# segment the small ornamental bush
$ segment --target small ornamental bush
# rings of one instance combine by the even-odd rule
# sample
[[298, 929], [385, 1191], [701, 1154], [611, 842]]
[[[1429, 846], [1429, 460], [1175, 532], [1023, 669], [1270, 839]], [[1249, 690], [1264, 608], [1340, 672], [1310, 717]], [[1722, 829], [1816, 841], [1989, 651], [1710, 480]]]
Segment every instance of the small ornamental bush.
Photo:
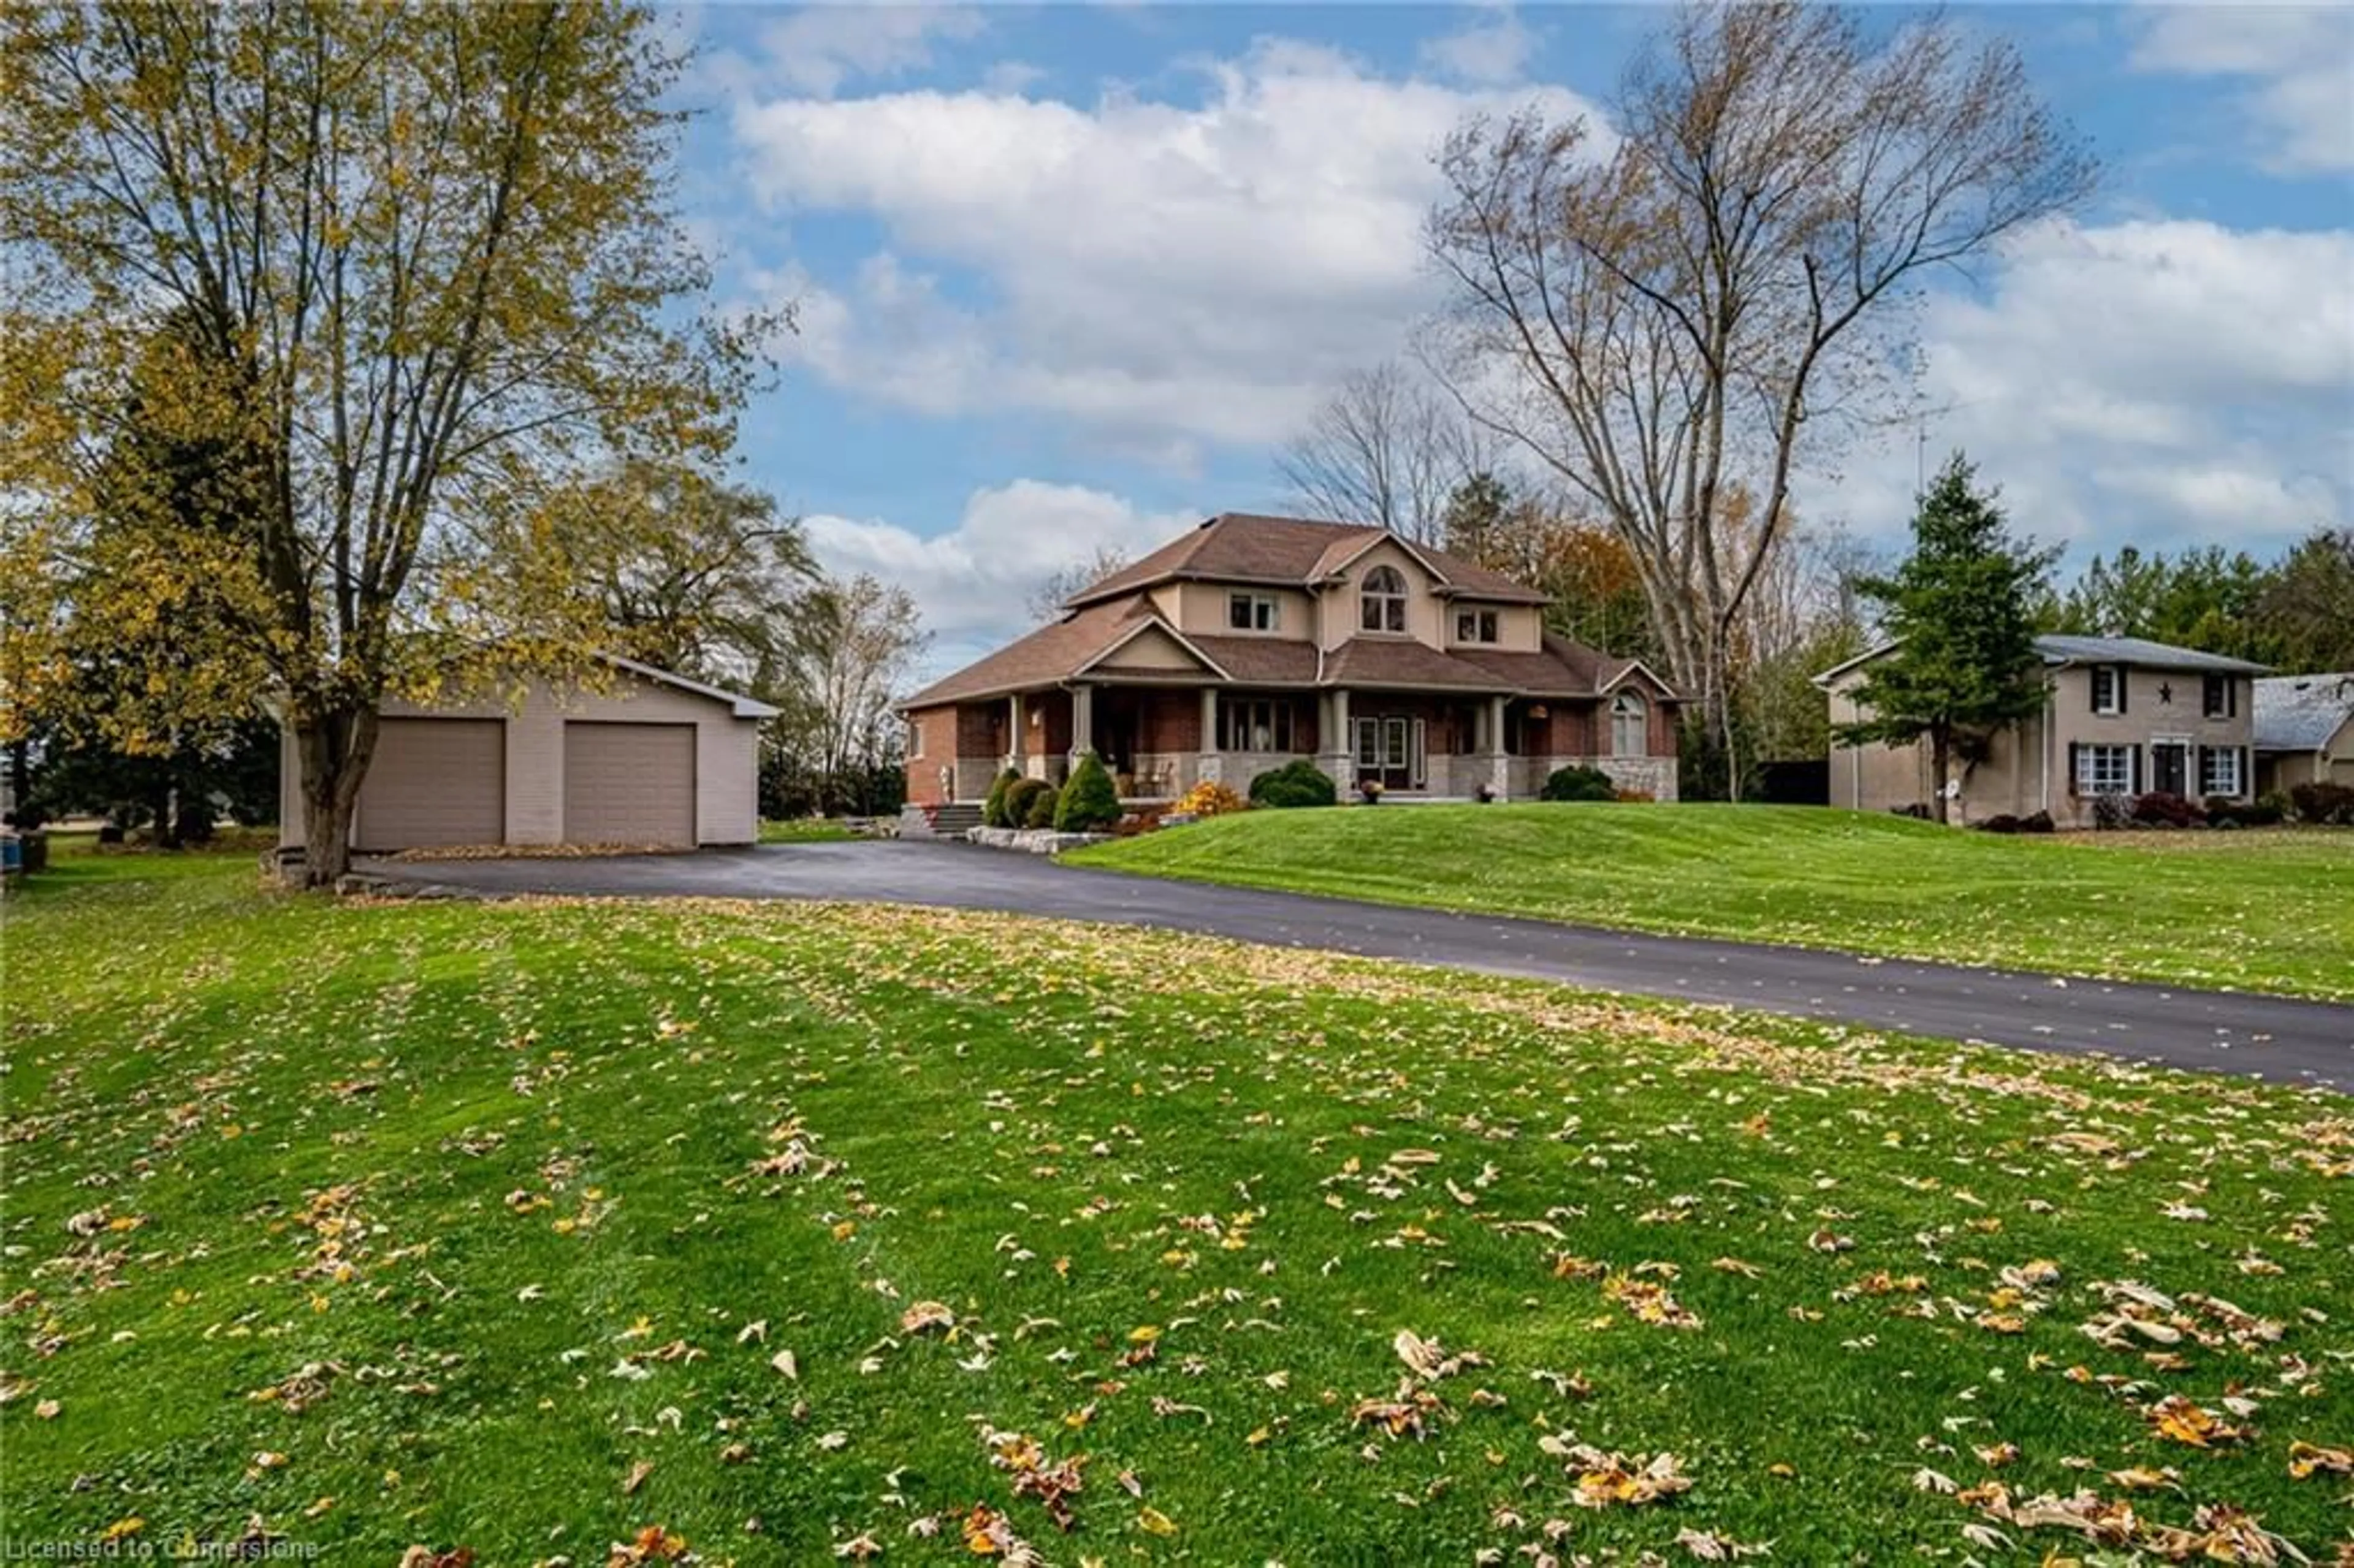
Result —
[[986, 795], [982, 810], [982, 821], [985, 826], [1002, 828], [1015, 825], [1008, 821], [1005, 802], [1009, 789], [1024, 778], [1018, 770], [1009, 768], [999, 774]]
[[2130, 797], [2117, 793], [2103, 793], [2093, 798], [2093, 820], [2095, 829], [2101, 831], [2115, 831], [2133, 826]]
[[1979, 831], [1998, 834], [2016, 834], [2022, 831], [2020, 819], [2014, 815], [2004, 813], [1992, 816], [1977, 824]]
[[1277, 809], [1328, 807], [1337, 803], [1337, 789], [1331, 779], [1312, 762], [1303, 758], [1258, 774], [1251, 780], [1248, 790], [1251, 802], [1257, 806]]
[[1041, 779], [1021, 778], [1007, 786], [1002, 804], [1003, 826], [1013, 829], [1051, 826], [1056, 791], [1053, 785]]
[[2204, 826], [2204, 813], [2198, 805], [2180, 795], [2167, 791], [2150, 791], [2133, 798], [2129, 814], [2134, 822], [2140, 825], [2170, 828], [2188, 828]]
[[1104, 832], [1119, 821], [1122, 813], [1114, 782], [1097, 754], [1088, 751], [1080, 759], [1062, 790], [1052, 824], [1058, 831], [1067, 832]]
[[2277, 825], [2286, 815], [2285, 799], [2273, 793], [2260, 800], [2243, 801], [2222, 796], [2209, 796], [2204, 805], [2211, 826], [2243, 828]]
[[1610, 801], [1617, 798], [1617, 789], [1608, 776], [1597, 768], [1581, 765], [1570, 765], [1554, 770], [1546, 779], [1541, 790], [1541, 799], [1546, 801]]
[[2020, 820], [2019, 829], [2020, 832], [2032, 834], [2050, 834], [2055, 832], [2055, 825], [2049, 810], [2040, 810]]
[[1204, 780], [1196, 784], [1176, 801], [1171, 809], [1172, 814], [1189, 814], [1199, 819], [1248, 810], [1249, 803], [1221, 781]]
[[2307, 782], [2292, 786], [2289, 794], [2297, 821], [2309, 825], [2354, 826], [2354, 787], [2328, 782]]

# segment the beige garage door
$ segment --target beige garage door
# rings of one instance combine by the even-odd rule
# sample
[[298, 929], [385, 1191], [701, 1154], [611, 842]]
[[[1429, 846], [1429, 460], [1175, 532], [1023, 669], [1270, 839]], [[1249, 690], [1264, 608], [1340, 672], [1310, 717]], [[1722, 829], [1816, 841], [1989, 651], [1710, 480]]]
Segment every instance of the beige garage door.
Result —
[[387, 718], [381, 721], [376, 750], [360, 793], [355, 825], [355, 846], [365, 851], [387, 852], [411, 848], [502, 842], [504, 830], [504, 723], [495, 719]]
[[610, 723], [574, 721], [565, 727], [564, 838], [573, 843], [693, 845], [695, 842], [695, 726], [691, 724]]

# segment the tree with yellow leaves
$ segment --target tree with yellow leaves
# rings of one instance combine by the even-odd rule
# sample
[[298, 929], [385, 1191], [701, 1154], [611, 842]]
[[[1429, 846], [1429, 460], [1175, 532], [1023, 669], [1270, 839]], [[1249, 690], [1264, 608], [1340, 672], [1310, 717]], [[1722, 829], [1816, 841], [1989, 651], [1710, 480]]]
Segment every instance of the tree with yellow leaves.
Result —
[[[11, 724], [72, 697], [61, 629], [128, 646], [164, 631], [187, 664], [161, 683], [180, 720], [271, 695], [296, 733], [311, 884], [329, 884], [346, 867], [350, 816], [374, 751], [382, 700], [541, 673], [587, 673], [602, 607], [562, 573], [508, 569], [497, 544], [578, 514], [546, 501], [583, 476], [630, 461], [685, 463], [724, 453], [774, 318], [725, 322], [690, 313], [709, 278], [677, 226], [671, 191], [679, 116], [665, 101], [682, 63], [651, 11], [610, 0], [490, 6], [235, 5], [117, 0], [91, 5], [25, 5], [0, 17], [0, 227], [13, 281], [0, 321], [0, 483], [8, 530], [1, 665]], [[131, 528], [107, 594], [73, 596], [125, 496], [159, 490], [122, 429], [133, 408], [172, 423], [175, 450], [196, 439], [258, 463], [260, 476], [203, 484], [167, 547]], [[207, 614], [174, 610], [174, 573], [206, 584]]]

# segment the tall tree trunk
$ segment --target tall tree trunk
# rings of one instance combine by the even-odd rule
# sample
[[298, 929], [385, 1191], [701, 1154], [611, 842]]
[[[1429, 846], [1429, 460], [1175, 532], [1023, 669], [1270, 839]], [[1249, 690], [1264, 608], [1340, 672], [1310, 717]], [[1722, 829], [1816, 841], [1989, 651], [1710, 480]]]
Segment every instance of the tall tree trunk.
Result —
[[357, 795], [372, 758], [380, 723], [374, 706], [336, 705], [297, 714], [296, 731], [304, 822], [303, 887], [331, 889], [350, 866], [350, 832]]
[[1942, 824], [1949, 823], [1949, 802], [1946, 781], [1950, 760], [1952, 735], [1948, 726], [1938, 725], [1931, 728], [1932, 764], [1935, 821]]
[[173, 850], [181, 847], [176, 833], [176, 825], [173, 819], [173, 790], [169, 774], [160, 774], [150, 788], [147, 806], [153, 819], [151, 832], [153, 844], [159, 849]]

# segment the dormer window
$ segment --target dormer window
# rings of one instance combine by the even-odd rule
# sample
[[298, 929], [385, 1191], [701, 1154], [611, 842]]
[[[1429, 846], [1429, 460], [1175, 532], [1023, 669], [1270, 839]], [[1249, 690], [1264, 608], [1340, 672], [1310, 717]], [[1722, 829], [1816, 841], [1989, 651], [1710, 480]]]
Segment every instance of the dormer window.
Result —
[[1278, 630], [1279, 625], [1278, 601], [1273, 595], [1237, 592], [1229, 595], [1229, 629], [1236, 630], [1270, 632]]
[[1405, 584], [1402, 576], [1394, 567], [1378, 566], [1365, 575], [1361, 590], [1361, 630], [1404, 633], [1406, 630]]
[[1500, 638], [1500, 623], [1498, 612], [1491, 610], [1459, 610], [1456, 618], [1456, 641], [1467, 643], [1496, 643]]

